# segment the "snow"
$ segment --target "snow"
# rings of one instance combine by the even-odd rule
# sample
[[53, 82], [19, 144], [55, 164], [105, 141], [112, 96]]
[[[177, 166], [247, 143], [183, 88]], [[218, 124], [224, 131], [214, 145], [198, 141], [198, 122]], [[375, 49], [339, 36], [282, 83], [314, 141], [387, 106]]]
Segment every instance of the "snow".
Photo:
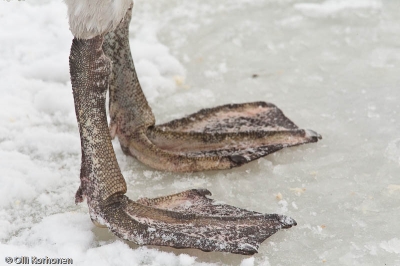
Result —
[[189, 174], [174, 174], [155, 171], [124, 155], [116, 140], [114, 145], [119, 163], [128, 185], [128, 196], [133, 199], [165, 195], [193, 188], [208, 188], [218, 201], [261, 212], [286, 214], [295, 219], [298, 225], [292, 229], [280, 231], [262, 244], [257, 255], [247, 256], [150, 246], [144, 247], [120, 240], [105, 229], [97, 228], [91, 223], [86, 204], [74, 205], [74, 196], [79, 184], [80, 146], [68, 69], [68, 59], [72, 36], [69, 30], [66, 5], [61, 1], [40, 0], [32, 1], [0, 1], [0, 107], [0, 264], [5, 266], [4, 257], [29, 256], [56, 258], [72, 258], [77, 265], [400, 265], [400, 229], [398, 222], [400, 215], [400, 125], [398, 116], [400, 112], [399, 72], [400, 56], [400, 6], [396, 1], [368, 0], [347, 1], [341, 0], [312, 1], [302, 0], [219, 0], [187, 1], [179, 0], [135, 1], [130, 34], [132, 52], [139, 77], [159, 124], [205, 108], [223, 104], [264, 100], [274, 103], [300, 127], [313, 130], [324, 136], [320, 143], [285, 149], [237, 169]]
[[249, 257], [251, 258], [243, 259], [240, 265], [241, 266], [252, 266], [254, 265], [254, 261], [255, 261], [254, 257]]

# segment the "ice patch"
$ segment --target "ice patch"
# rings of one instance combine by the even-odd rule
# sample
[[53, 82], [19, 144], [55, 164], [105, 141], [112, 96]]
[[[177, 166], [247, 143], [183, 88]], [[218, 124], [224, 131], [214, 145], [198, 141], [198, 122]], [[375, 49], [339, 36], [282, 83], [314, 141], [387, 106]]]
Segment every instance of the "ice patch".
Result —
[[363, 9], [381, 9], [382, 5], [381, 1], [377, 0], [354, 0], [350, 1], [346, 0], [328, 0], [321, 3], [303, 3], [295, 4], [294, 7], [299, 10], [300, 10], [306, 14], [311, 15], [321, 16], [325, 16], [340, 12], [345, 10], [354, 9], [352, 10]]
[[288, 210], [288, 203], [287, 201], [282, 199], [283, 200], [281, 200], [277, 203], [282, 206], [281, 207], [279, 210], [279, 213], [286, 213]]
[[392, 239], [387, 241], [383, 241], [379, 244], [380, 248], [381, 248], [387, 252], [391, 253], [400, 254], [400, 239], [396, 238], [394, 238]]
[[400, 185], [396, 185], [392, 184], [387, 187], [389, 194], [392, 194], [398, 192], [400, 193]]
[[290, 188], [291, 191], [295, 193], [295, 195], [300, 196], [304, 193], [305, 193], [306, 189], [307, 188], [301, 187], [303, 188]]
[[397, 163], [400, 164], [400, 138], [397, 138], [397, 139], [390, 141], [385, 151], [385, 157], [392, 161]]

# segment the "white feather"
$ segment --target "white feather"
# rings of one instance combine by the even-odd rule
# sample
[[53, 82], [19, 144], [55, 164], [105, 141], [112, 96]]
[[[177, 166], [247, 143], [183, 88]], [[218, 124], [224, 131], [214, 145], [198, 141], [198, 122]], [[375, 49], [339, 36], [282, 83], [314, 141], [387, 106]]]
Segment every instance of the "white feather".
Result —
[[77, 38], [84, 39], [89, 39], [101, 34], [114, 30], [124, 17], [128, 9], [132, 3], [132, 0], [65, 0], [68, 7], [68, 14], [71, 33]]

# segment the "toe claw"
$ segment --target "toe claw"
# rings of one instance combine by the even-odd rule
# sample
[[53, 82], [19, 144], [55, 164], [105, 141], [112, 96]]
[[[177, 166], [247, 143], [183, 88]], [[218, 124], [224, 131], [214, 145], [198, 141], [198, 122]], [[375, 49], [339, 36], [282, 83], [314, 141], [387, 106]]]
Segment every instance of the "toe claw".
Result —
[[317, 141], [319, 140], [317, 139], [322, 139], [322, 136], [316, 132], [312, 130], [308, 129], [306, 131], [305, 129], [306, 135], [306, 137], [308, 137], [312, 139], [312, 140], [316, 142]]
[[248, 162], [248, 161], [244, 156], [240, 155], [233, 155], [229, 157], [231, 161], [235, 163], [237, 167], [238, 166], [242, 165], [244, 164]]
[[296, 226], [297, 224], [297, 222], [292, 218], [288, 216], [282, 215], [278, 215], [279, 221], [281, 223], [281, 227], [284, 228], [291, 228], [292, 226]]
[[244, 244], [240, 245], [237, 253], [245, 255], [252, 255], [258, 253], [258, 252], [257, 248], [252, 245], [245, 243], [247, 244]]
[[201, 196], [210, 196], [213, 194], [207, 189], [193, 189], [191, 190]]

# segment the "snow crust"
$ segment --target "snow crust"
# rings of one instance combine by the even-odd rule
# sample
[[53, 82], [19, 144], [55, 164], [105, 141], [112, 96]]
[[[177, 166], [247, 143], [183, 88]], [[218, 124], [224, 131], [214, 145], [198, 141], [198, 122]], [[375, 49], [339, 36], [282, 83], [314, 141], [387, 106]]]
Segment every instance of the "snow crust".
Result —
[[261, 245], [258, 253], [252, 257], [159, 247], [141, 247], [118, 239], [105, 229], [97, 228], [91, 223], [86, 204], [74, 205], [74, 195], [79, 185], [80, 145], [69, 78], [68, 59], [72, 36], [69, 30], [66, 5], [60, 1], [0, 1], [0, 107], [0, 265], [6, 256], [71, 257], [76, 265], [381, 265], [400, 265], [400, 203], [400, 147], [399, 134], [400, 92], [399, 88], [400, 40], [400, 7], [396, 1], [364, 0], [345, 1], [341, 0], [312, 1], [298, 0], [249, 0], [189, 1], [179, 0], [135, 1], [130, 36], [132, 52], [139, 77], [159, 124], [205, 108], [223, 104], [262, 100], [274, 103], [301, 128], [311, 129], [322, 135], [323, 140], [315, 144], [286, 149], [238, 169], [192, 174], [174, 174], [155, 171], [122, 154], [117, 140], [114, 144], [120, 166], [128, 183], [128, 196], [133, 199], [171, 194], [191, 188], [209, 188], [218, 201], [261, 212], [285, 214], [295, 219], [298, 225], [292, 229], [280, 231]]

